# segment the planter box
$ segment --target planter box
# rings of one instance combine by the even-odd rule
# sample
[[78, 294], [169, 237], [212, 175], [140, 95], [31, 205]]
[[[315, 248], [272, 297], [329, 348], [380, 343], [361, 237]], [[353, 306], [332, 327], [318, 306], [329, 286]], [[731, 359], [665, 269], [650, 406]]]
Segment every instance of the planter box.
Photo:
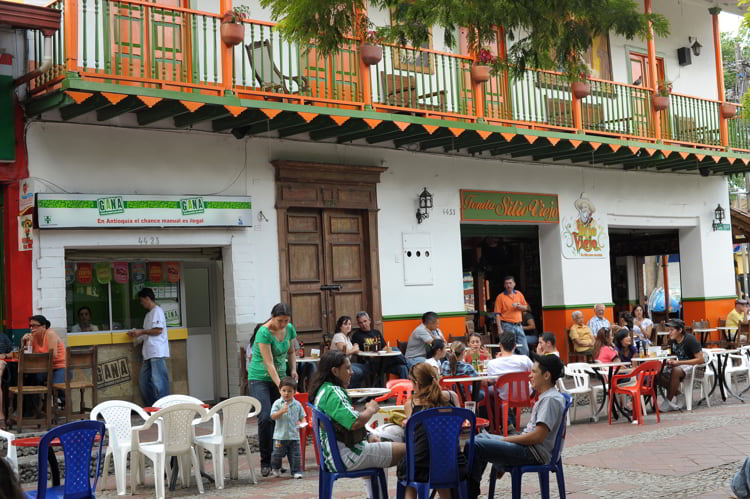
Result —
[[478, 83], [482, 83], [486, 82], [490, 79], [489, 70], [489, 66], [483, 65], [472, 65], [471, 70], [471, 77], [474, 82]]

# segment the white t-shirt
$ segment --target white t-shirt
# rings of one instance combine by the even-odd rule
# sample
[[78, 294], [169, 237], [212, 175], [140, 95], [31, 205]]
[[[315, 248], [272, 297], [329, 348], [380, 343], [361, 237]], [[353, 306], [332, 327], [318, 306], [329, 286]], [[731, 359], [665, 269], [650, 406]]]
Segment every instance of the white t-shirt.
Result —
[[[634, 337], [638, 337], [643, 338], [645, 337], [644, 332], [640, 327], [634, 324], [633, 327], [633, 333]], [[642, 322], [642, 326], [644, 330], [649, 328], [649, 326], [653, 326], [653, 322], [652, 320], [648, 318], [644, 318]]]
[[351, 341], [346, 334], [340, 332], [335, 334], [334, 335], [330, 343], [334, 346], [340, 343], [345, 343], [345, 353], [353, 347], [353, 345]]
[[439, 362], [434, 357], [429, 359], [428, 359], [424, 362], [434, 367], [438, 372], [439, 373], [441, 369], [441, 366]]
[[170, 357], [168, 339], [168, 333], [166, 319], [163, 309], [157, 305], [148, 312], [144, 318], [143, 329], [147, 330], [161, 327], [162, 331], [160, 335], [143, 335], [138, 338], [143, 340], [142, 356], [145, 361], [151, 358]]
[[[507, 357], [501, 357], [493, 359], [488, 362], [487, 373], [491, 376], [500, 376], [513, 373], [532, 371], [533, 363], [529, 357], [525, 355], [514, 354]], [[501, 394], [499, 394], [502, 399], [505, 399], [507, 390], [503, 389]]]

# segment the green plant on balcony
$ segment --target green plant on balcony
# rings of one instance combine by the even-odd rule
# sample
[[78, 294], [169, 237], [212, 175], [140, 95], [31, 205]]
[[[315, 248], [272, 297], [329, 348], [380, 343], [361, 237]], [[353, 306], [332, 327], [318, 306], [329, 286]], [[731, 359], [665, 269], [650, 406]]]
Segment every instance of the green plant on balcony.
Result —
[[660, 80], [657, 84], [657, 88], [652, 98], [652, 102], [654, 110], [658, 111], [662, 111], [668, 108], [669, 102], [669, 97], [672, 91], [672, 82], [665, 80]]
[[229, 46], [234, 46], [244, 42], [244, 35], [245, 27], [242, 20], [249, 18], [250, 10], [248, 6], [240, 5], [242, 6], [236, 6], [232, 9], [225, 12], [222, 16], [220, 31], [222, 41]]
[[489, 80], [490, 76], [490, 65], [494, 60], [494, 58], [489, 50], [485, 48], [481, 48], [477, 53], [476, 60], [471, 69], [471, 76], [473, 81], [477, 83], [483, 83]]
[[[477, 54], [480, 49], [496, 42], [498, 27], [502, 27], [511, 44], [506, 59], [494, 59], [491, 65], [494, 71], [509, 70], [517, 78], [529, 67], [544, 69], [561, 69], [571, 81], [576, 81], [580, 73], [587, 70], [583, 57], [595, 37], [612, 32], [628, 39], [649, 37], [649, 22], [655, 35], [663, 37], [669, 35], [669, 23], [662, 14], [643, 14], [640, 5], [632, 0], [566, 0], [544, 1], [512, 0], [370, 0], [371, 8], [391, 11], [392, 25], [378, 28], [378, 34], [387, 42], [420, 47], [430, 39], [430, 27], [437, 26], [443, 27], [444, 43], [447, 47], [456, 47], [459, 28], [464, 28], [469, 53]], [[286, 38], [304, 45], [312, 43], [320, 55], [332, 54], [349, 44], [351, 36], [356, 36], [363, 18], [369, 23], [366, 14], [369, 3], [364, 0], [261, 0], [261, 5], [268, 8]]]

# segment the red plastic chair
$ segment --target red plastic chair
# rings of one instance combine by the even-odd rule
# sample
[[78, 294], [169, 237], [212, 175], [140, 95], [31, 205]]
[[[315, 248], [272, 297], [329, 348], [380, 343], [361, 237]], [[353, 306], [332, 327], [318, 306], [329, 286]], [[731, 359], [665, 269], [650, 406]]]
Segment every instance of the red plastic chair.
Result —
[[[617, 394], [622, 394], [632, 397], [632, 402], [633, 414], [637, 416], [638, 424], [643, 424], [643, 417], [641, 405], [641, 396], [651, 396], [654, 404], [657, 423], [660, 423], [659, 407], [657, 402], [655, 384], [655, 379], [662, 369], [662, 361], [655, 360], [645, 362], [629, 373], [623, 374], [617, 374], [613, 376], [610, 385], [608, 422], [612, 425], [613, 396]], [[618, 381], [630, 379], [636, 377], [636, 384], [629, 386], [618, 386]]]
[[396, 405], [404, 405], [406, 401], [411, 395], [413, 392], [413, 384], [410, 380], [400, 379], [388, 381], [386, 384], [386, 388], [390, 389], [390, 392], [383, 395], [375, 399], [376, 402], [381, 403], [393, 397], [396, 397]]
[[300, 439], [300, 460], [301, 470], [305, 472], [305, 453], [308, 436], [313, 435], [312, 443], [315, 453], [316, 463], [320, 466], [320, 459], [319, 454], [313, 433], [312, 420], [312, 411], [308, 404], [309, 397], [308, 393], [302, 392], [295, 393], [295, 399], [300, 402], [305, 411], [306, 416], [307, 426], [299, 429]]
[[[474, 382], [468, 381], [459, 382], [454, 380], [457, 378], [461, 378], [466, 376], [445, 376], [440, 379], [440, 385], [443, 390], [449, 390], [454, 391], [457, 395], [460, 406], [463, 407], [465, 401], [471, 401], [475, 398], [472, 393]], [[492, 404], [490, 403], [491, 397], [488, 389], [485, 389], [485, 395], [483, 399], [476, 404], [477, 412], [482, 406], [486, 410], [488, 419], [492, 423], [493, 419]], [[482, 382], [481, 384], [486, 387], [486, 382]]]
[[[519, 430], [521, 415], [521, 408], [526, 407], [533, 407], [535, 398], [532, 395], [529, 380], [530, 372], [517, 372], [504, 375], [498, 378], [494, 385], [495, 405], [495, 425], [494, 429], [497, 433], [502, 426], [504, 436], [508, 436], [508, 415], [510, 406], [516, 408], [516, 416], [515, 427]], [[502, 392], [506, 392], [506, 399], [501, 398]]]

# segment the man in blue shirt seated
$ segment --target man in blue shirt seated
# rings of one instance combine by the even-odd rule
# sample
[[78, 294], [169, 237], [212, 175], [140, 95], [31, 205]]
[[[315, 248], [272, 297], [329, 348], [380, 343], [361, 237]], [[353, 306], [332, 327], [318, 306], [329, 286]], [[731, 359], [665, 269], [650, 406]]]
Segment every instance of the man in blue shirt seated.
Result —
[[511, 435], [507, 437], [485, 433], [479, 434], [475, 440], [476, 447], [473, 468], [469, 482], [469, 497], [474, 498], [478, 497], [481, 479], [487, 464], [491, 462], [499, 471], [498, 478], [502, 477], [507, 466], [549, 464], [557, 433], [561, 424], [566, 424], [563, 420], [565, 400], [555, 387], [556, 381], [563, 375], [564, 365], [558, 356], [531, 354], [534, 362], [529, 379], [533, 389], [540, 395], [533, 407], [529, 423], [520, 435]]

